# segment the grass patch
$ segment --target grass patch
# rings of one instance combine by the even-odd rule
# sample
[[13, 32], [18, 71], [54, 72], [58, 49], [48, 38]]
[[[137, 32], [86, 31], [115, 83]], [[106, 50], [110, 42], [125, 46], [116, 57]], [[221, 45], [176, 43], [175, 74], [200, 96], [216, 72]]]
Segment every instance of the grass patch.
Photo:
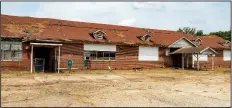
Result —
[[[60, 71], [59, 75], [77, 74], [114, 74], [131, 75], [146, 75], [150, 76], [151, 75], [158, 74], [168, 76], [174, 76], [179, 75], [177, 76], [190, 75], [206, 75], [222, 73], [225, 74], [230, 73], [230, 69], [228, 68], [220, 68], [216, 69], [213, 71], [206, 71], [188, 70], [184, 70], [178, 69], [180, 70], [169, 68], [158, 68], [156, 69], [146, 69], [138, 71], [128, 70], [72, 70], [71, 72], [68, 70], [64, 70]], [[6, 74], [20, 76], [26, 75], [43, 74], [59, 74], [56, 72], [48, 72], [50, 73], [44, 72], [40, 73], [36, 72], [31, 73], [30, 71], [3, 71], [2, 74]]]

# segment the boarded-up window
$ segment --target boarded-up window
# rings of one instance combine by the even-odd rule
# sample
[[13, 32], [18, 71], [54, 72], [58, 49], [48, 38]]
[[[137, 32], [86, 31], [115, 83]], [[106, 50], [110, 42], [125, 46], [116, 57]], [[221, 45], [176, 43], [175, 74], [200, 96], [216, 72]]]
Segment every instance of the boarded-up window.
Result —
[[84, 44], [84, 50], [87, 51], [116, 51], [116, 45], [110, 45], [96, 44]]
[[[199, 61], [208, 61], [208, 55], [204, 54], [199, 54]], [[193, 55], [193, 60], [196, 61], [197, 61], [197, 55], [195, 55], [197, 54]]]
[[19, 41], [1, 41], [1, 60], [13, 61], [17, 61], [22, 60], [22, 43]]
[[230, 61], [231, 59], [231, 51], [229, 50], [224, 50], [223, 53], [223, 60], [226, 61]]
[[139, 46], [139, 59], [138, 57], [139, 61], [158, 61], [159, 59], [159, 54], [158, 47], [151, 47]]

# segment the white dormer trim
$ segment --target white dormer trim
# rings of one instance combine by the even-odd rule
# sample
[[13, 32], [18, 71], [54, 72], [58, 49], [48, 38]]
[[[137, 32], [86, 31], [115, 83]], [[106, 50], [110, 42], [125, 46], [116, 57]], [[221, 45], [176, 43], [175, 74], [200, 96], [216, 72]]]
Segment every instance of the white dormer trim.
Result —
[[[151, 37], [152, 36], [148, 34], [144, 34], [146, 35], [140, 36], [140, 39], [143, 41], [149, 41]], [[149, 40], [148, 40], [145, 38], [149, 37]], [[142, 38], [143, 36], [144, 40]]]
[[98, 30], [92, 33], [96, 33], [100, 32], [104, 34], [107, 34], [105, 32], [101, 30]]
[[[98, 31], [93, 32], [93, 36], [96, 40], [96, 38], [101, 39], [103, 39], [105, 34], [107, 34], [105, 32], [101, 30], [96, 30]], [[97, 34], [101, 33], [100, 34], [100, 35]]]
[[225, 43], [225, 44], [229, 44], [230, 42], [228, 39]]
[[202, 43], [202, 39], [198, 38], [194, 41], [196, 41], [200, 40]]
[[211, 51], [215, 53], [213, 54], [217, 54], [217, 52], [213, 49], [209, 47], [206, 48], [199, 52], [202, 53], [209, 49]]

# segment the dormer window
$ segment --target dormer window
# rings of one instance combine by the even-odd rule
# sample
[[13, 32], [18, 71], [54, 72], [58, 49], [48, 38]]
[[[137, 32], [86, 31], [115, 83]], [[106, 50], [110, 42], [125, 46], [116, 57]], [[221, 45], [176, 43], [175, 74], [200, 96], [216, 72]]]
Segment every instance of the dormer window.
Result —
[[226, 41], [225, 44], [229, 44], [230, 42], [231, 41]]
[[100, 30], [98, 30], [90, 34], [96, 39], [103, 39], [105, 34], [106, 34], [106, 33]]
[[198, 46], [201, 45], [202, 40], [199, 38], [195, 39], [197, 40], [192, 40], [193, 43]]
[[198, 41], [199, 42], [200, 41], [201, 42], [203, 41], [199, 38], [198, 38], [194, 41]]
[[147, 34], [143, 36], [138, 37], [143, 41], [149, 41], [151, 37], [151, 36]]
[[223, 46], [229, 46], [230, 45], [230, 41], [227, 41], [223, 42], [219, 42], [219, 44], [221, 44]]

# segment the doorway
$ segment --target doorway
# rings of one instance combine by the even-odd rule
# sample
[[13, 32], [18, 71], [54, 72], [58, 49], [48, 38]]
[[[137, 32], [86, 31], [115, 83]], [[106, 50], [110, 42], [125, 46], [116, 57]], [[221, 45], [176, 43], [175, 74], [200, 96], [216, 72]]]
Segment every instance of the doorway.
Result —
[[39, 71], [50, 72], [55, 70], [54, 67], [55, 62], [52, 58], [54, 57], [52, 55], [54, 54], [51, 52], [54, 52], [54, 48], [44, 47], [34, 47], [34, 59], [33, 57], [34, 63], [33, 61], [34, 65], [34, 70], [38, 72]]
[[[182, 54], [171, 54], [172, 61], [173, 63], [173, 67], [176, 68], [182, 68]], [[180, 48], [171, 48], [170, 51], [171, 52], [178, 50]]]

